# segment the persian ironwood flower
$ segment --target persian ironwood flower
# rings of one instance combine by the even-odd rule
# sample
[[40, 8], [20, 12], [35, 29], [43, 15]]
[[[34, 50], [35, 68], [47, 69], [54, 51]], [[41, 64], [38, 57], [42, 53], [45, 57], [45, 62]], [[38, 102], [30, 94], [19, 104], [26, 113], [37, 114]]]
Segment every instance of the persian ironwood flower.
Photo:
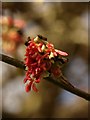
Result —
[[19, 45], [23, 43], [24, 42], [23, 35], [23, 31], [22, 31], [25, 26], [25, 21], [20, 19], [15, 19], [10, 16], [1, 16], [0, 19], [0, 24], [2, 27], [2, 38], [3, 42], [2, 47], [4, 51], [4, 52], [8, 53], [12, 53], [15, 52]]
[[55, 49], [53, 44], [50, 43], [45, 40], [39, 35], [38, 36], [32, 39], [28, 38], [29, 39], [26, 45], [27, 45], [26, 49], [25, 60], [26, 70], [27, 68], [26, 72], [26, 76], [24, 80], [24, 82], [26, 85], [25, 90], [26, 88], [26, 92], [28, 92], [32, 89], [37, 92], [38, 90], [36, 86], [36, 84], [40, 82], [42, 78], [43, 77], [47, 76], [51, 74], [52, 76], [57, 77], [61, 75], [61, 66], [60, 62], [62, 63], [62, 61], [59, 61], [57, 63], [56, 59], [61, 60], [59, 59], [63, 60], [63, 62], [66, 62], [63, 59], [63, 56], [67, 56], [68, 54], [65, 52]]

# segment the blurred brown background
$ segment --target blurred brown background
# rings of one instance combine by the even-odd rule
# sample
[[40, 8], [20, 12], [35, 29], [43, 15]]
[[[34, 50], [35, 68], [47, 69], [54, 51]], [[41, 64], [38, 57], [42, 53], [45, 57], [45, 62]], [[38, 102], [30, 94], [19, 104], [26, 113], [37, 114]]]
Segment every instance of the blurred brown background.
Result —
[[[14, 18], [15, 19], [19, 18], [24, 20], [26, 25], [23, 29], [24, 42], [28, 36], [33, 37], [34, 37], [38, 34], [40, 34], [48, 38], [48, 41], [54, 43], [55, 47], [61, 50], [66, 51], [69, 55], [69, 62], [62, 69], [64, 74], [73, 85], [87, 92], [88, 92], [88, 37], [88, 3], [81, 3], [71, 2], [73, 3], [59, 2], [55, 3], [51, 2], [52, 3], [46, 2], [13, 2], [9, 3], [7, 2], [3, 2], [2, 5], [2, 12], [1, 16], [10, 16]], [[47, 83], [49, 82], [43, 80], [39, 85], [38, 87], [40, 92], [36, 93], [34, 92], [26, 93], [24, 89], [23, 78], [24, 80], [25, 75], [24, 71], [18, 69], [7, 64], [3, 63], [2, 64], [2, 69], [0, 75], [3, 79], [0, 79], [0, 84], [2, 84], [2, 100], [1, 98], [2, 103], [1, 108], [2, 106], [2, 116], [6, 118], [10, 117], [13, 118], [68, 118], [88, 118], [88, 102], [85, 100], [64, 90], [59, 88], [51, 83]], [[22, 43], [13, 55], [8, 53], [7, 54], [19, 59], [22, 60], [24, 59], [25, 49], [25, 47]], [[0, 89], [0, 95], [1, 93], [1, 87]]]

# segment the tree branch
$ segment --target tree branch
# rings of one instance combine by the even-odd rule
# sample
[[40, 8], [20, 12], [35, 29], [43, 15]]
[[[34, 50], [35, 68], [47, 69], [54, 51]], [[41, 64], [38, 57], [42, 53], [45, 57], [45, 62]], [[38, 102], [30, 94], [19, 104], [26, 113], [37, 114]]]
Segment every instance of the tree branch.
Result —
[[11, 65], [25, 70], [25, 66], [23, 62], [24, 61], [21, 61], [17, 59], [7, 56], [3, 54], [0, 54], [0, 61], [2, 61]]
[[[67, 83], [67, 82], [64, 76], [63, 76], [61, 77], [60, 77], [59, 81], [53, 79], [50, 77], [44, 79], [49, 80], [47, 81], [51, 82], [56, 85], [68, 91], [69, 92], [74, 94], [87, 100], [90, 101], [90, 94], [83, 91], [77, 88], [72, 85], [70, 84], [72, 83], [68, 84]], [[65, 83], [65, 81], [66, 81], [66, 82]]]
[[[70, 83], [69, 83], [67, 79], [62, 75], [63, 76], [61, 76], [57, 79], [56, 80], [50, 77], [44, 78], [46, 80], [53, 83], [54, 84], [68, 91], [69, 92], [73, 93], [74, 94], [87, 100], [90, 101], [90, 94], [83, 91], [75, 87]], [[25, 70], [25, 66], [23, 62], [16, 59], [10, 57], [3, 54], [0, 54], [0, 61], [2, 61], [9, 64], [19, 68]]]

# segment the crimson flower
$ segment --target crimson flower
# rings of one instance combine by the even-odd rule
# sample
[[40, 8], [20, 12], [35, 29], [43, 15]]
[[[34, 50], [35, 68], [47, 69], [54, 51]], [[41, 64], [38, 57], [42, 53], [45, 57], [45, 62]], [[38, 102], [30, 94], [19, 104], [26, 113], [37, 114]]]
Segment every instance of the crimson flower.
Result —
[[32, 89], [36, 92], [38, 91], [38, 90], [36, 86], [38, 82], [39, 84], [41, 80], [41, 79], [46, 76], [51, 74], [52, 75], [56, 77], [60, 76], [61, 75], [61, 71], [60, 67], [61, 65], [59, 60], [57, 63], [56, 59], [58, 58], [58, 60], [62, 59], [63, 61], [62, 57], [65, 56], [69, 55], [65, 52], [55, 49], [53, 44], [50, 43], [43, 39], [42, 40], [39, 34], [38, 36], [32, 39], [29, 39], [26, 49], [25, 59], [26, 71], [26, 76], [24, 80], [24, 82], [26, 85], [25, 89], [27, 93], [28, 92]]

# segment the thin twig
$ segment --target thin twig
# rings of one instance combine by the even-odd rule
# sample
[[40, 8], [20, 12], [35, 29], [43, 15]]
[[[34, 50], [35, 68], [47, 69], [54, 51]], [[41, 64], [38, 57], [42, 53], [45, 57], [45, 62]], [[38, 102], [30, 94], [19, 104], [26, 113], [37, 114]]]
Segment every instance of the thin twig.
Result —
[[[63, 76], [61, 76], [57, 79], [56, 80], [50, 77], [44, 78], [46, 80], [53, 83], [54, 84], [68, 91], [69, 92], [73, 93], [74, 94], [87, 100], [90, 101], [90, 94], [83, 91], [75, 87], [70, 83], [69, 83], [67, 79], [62, 75]], [[25, 64], [23, 62], [16, 59], [10, 57], [3, 54], [0, 54], [0, 61], [2, 61], [9, 64], [22, 69], [25, 70]]]
[[66, 84], [70, 82], [65, 81], [67, 82], [64, 81], [66, 80], [65, 77], [61, 76], [63, 77], [60, 77], [60, 79], [58, 81], [51, 78], [52, 77], [44, 78], [47, 80], [50, 82], [51, 82], [56, 85], [68, 91], [69, 92], [74, 94], [87, 100], [90, 101], [90, 94], [87, 93], [75, 87], [70, 83], [71, 84]]
[[0, 61], [2, 61], [9, 64], [22, 69], [25, 69], [25, 66], [23, 62], [17, 59], [7, 56], [3, 54], [0, 54]]

